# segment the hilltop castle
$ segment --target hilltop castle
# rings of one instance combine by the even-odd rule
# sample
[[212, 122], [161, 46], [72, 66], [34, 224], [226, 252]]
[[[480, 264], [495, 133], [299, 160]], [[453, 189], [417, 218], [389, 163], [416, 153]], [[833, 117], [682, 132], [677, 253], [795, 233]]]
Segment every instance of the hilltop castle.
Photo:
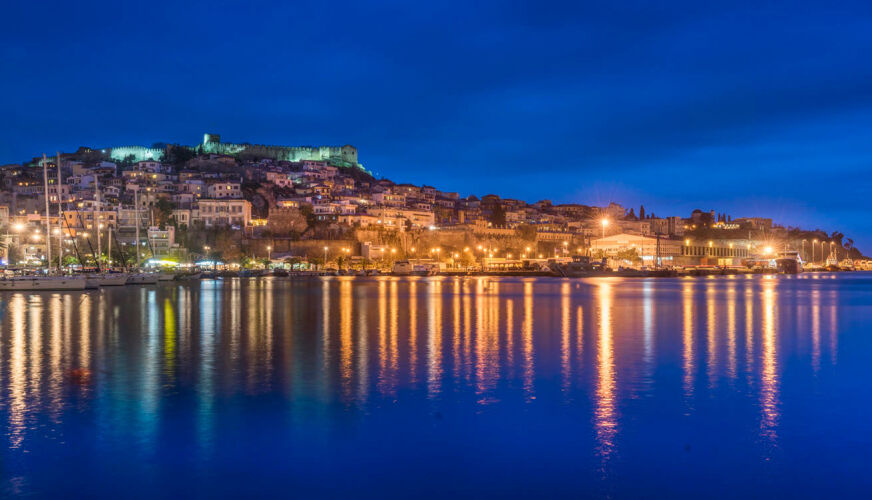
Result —
[[[301, 161], [305, 160], [328, 161], [348, 166], [359, 166], [357, 149], [351, 145], [339, 146], [285, 146], [239, 143], [221, 143], [219, 134], [210, 134], [206, 133], [202, 144], [195, 146], [184, 146], [202, 153], [236, 155], [245, 154], [257, 157], [269, 158], [281, 161]], [[162, 160], [166, 152], [166, 147], [161, 148], [138, 146], [109, 147], [110, 157], [114, 160], [123, 160], [132, 156], [135, 161]]]

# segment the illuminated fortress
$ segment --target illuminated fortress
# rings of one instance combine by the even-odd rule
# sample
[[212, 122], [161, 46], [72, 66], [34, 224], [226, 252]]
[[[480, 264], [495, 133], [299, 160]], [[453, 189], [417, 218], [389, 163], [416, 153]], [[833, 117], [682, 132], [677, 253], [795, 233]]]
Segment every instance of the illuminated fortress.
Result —
[[[209, 154], [215, 154], [238, 155], [243, 154], [259, 158], [269, 158], [281, 161], [301, 161], [306, 160], [325, 161], [346, 166], [359, 166], [357, 149], [351, 145], [339, 146], [285, 146], [239, 143], [224, 143], [220, 141], [220, 135], [214, 134], [205, 134], [203, 144], [196, 146], [186, 146], [199, 152]], [[162, 160], [166, 152], [165, 148], [150, 148], [142, 146], [123, 146], [110, 149], [111, 159], [120, 161], [133, 156], [134, 161]]]

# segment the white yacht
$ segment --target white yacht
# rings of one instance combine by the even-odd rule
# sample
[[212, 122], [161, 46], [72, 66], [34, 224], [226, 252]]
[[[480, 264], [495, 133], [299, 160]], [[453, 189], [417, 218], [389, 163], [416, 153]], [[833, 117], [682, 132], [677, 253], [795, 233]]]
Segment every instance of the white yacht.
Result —
[[407, 260], [402, 260], [394, 262], [392, 269], [392, 274], [402, 276], [407, 276], [412, 274], [413, 268], [412, 264]]
[[0, 278], [0, 291], [14, 291], [67, 290], [84, 290], [86, 287], [86, 278], [83, 276], [40, 276], [32, 275], [30, 276], [16, 276]]

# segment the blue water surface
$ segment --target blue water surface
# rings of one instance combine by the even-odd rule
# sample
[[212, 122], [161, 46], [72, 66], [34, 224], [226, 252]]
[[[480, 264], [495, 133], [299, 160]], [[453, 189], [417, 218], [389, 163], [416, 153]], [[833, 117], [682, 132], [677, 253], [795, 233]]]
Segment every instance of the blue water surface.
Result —
[[865, 497], [872, 489], [872, 276], [863, 273], [658, 279], [393, 278], [233, 279], [73, 292], [0, 294], [0, 491], [3, 495], [148, 497], [281, 496], [443, 497], [448, 496]]

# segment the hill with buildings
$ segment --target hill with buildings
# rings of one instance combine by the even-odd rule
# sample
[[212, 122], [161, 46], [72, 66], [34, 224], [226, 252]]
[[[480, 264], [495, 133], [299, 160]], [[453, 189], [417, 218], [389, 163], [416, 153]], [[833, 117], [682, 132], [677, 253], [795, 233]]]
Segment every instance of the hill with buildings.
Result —
[[[0, 223], [6, 228], [6, 262], [37, 262], [45, 257], [45, 202], [48, 197], [53, 244], [59, 245], [66, 261], [92, 262], [95, 258], [130, 263], [138, 245], [141, 258], [186, 260], [213, 257], [227, 261], [271, 257], [305, 260], [361, 259], [369, 261], [410, 257], [458, 262], [543, 260], [576, 256], [623, 256], [637, 264], [688, 265], [740, 265], [792, 251], [810, 264], [861, 258], [863, 254], [840, 232], [783, 227], [763, 214], [726, 214], [696, 209], [692, 214], [663, 215], [614, 203], [604, 206], [522, 201], [492, 194], [463, 196], [426, 185], [419, 186], [375, 178], [364, 169], [353, 146], [270, 146], [222, 142], [217, 134], [205, 134], [203, 143], [193, 146], [165, 144], [80, 149], [71, 153], [0, 167], [3, 186], [0, 196]], [[97, 232], [103, 244], [94, 249]]]

